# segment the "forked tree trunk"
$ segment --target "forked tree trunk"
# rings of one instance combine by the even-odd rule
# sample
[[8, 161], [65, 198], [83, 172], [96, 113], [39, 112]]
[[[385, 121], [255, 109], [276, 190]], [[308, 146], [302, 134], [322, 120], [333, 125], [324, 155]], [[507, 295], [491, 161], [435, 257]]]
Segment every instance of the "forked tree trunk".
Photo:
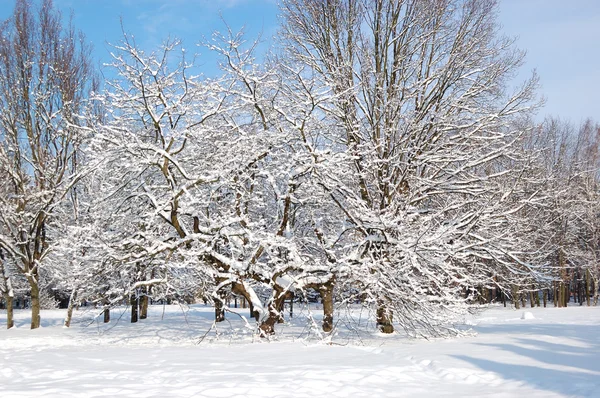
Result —
[[78, 293], [77, 289], [73, 289], [73, 290], [70, 296], [68, 306], [67, 315], [64, 322], [64, 326], [66, 327], [70, 327], [71, 322], [72, 318], [73, 310], [76, 304]]
[[250, 317], [252, 317], [258, 322], [260, 318], [260, 312], [255, 310], [252, 300], [252, 295], [247, 290], [243, 283], [237, 282], [232, 285], [232, 292], [242, 296], [242, 300], [243, 308], [246, 308], [246, 303], [248, 307], [250, 312]]
[[274, 291], [273, 296], [274, 296], [268, 306], [268, 314], [266, 318], [261, 323], [259, 327], [262, 336], [273, 335], [275, 332], [275, 324], [281, 319], [281, 314], [278, 309], [281, 308], [281, 304], [285, 299], [285, 295], [279, 293], [281, 292]]
[[138, 300], [135, 293], [132, 293], [130, 296], [131, 316], [131, 323], [136, 323], [138, 320]]

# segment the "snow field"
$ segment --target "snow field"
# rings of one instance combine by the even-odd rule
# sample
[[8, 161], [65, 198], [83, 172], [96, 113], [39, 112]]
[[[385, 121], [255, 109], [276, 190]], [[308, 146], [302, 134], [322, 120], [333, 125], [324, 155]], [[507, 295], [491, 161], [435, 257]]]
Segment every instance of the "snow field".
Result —
[[272, 342], [254, 338], [239, 317], [228, 314], [228, 321], [219, 326], [219, 335], [210, 329], [213, 312], [209, 307], [152, 306], [149, 318], [134, 324], [128, 323], [128, 312], [113, 311], [113, 321], [107, 325], [95, 322], [91, 311], [78, 310], [73, 327], [66, 329], [61, 326], [64, 310], [43, 311], [43, 328], [28, 330], [28, 311], [16, 311], [16, 328], [5, 331], [5, 318], [0, 323], [0, 397], [322, 397], [393, 397], [432, 396], [555, 397], [564, 396], [597, 397], [600, 386], [600, 308], [574, 307], [566, 309], [536, 308], [517, 311], [496, 307], [468, 320], [478, 335], [447, 340], [409, 340], [400, 334], [384, 338], [376, 333], [350, 339], [341, 332], [327, 344], [306, 333], [306, 319], [299, 316], [280, 330], [280, 336]]

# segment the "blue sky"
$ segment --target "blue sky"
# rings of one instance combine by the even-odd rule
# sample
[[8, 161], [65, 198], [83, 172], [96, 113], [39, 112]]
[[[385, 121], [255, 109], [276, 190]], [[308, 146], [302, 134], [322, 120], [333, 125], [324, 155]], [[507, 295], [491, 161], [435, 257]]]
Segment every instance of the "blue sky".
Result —
[[[587, 117], [600, 118], [600, 0], [499, 0], [500, 10], [500, 21], [506, 35], [518, 37], [518, 47], [527, 50], [527, 61], [517, 77], [522, 80], [531, 74], [532, 69], [536, 69], [541, 79], [540, 94], [546, 98], [546, 104], [540, 113], [540, 118], [547, 114], [558, 115], [577, 123]], [[95, 48], [95, 56], [102, 62], [108, 62], [109, 56], [107, 42], [118, 42], [121, 36], [120, 20], [122, 16], [126, 31], [134, 35], [138, 44], [147, 49], [152, 49], [169, 35], [182, 38], [187, 49], [199, 52], [203, 69], [209, 74], [216, 70], [215, 58], [207, 56], [207, 51], [194, 45], [204, 37], [210, 37], [213, 30], [224, 30], [222, 18], [235, 30], [245, 27], [248, 39], [261, 33], [266, 47], [270, 38], [277, 33], [277, 0], [55, 0], [55, 4], [66, 13], [73, 9], [75, 25], [84, 32]], [[12, 11], [14, 0], [0, 0], [0, 19], [6, 18]]]

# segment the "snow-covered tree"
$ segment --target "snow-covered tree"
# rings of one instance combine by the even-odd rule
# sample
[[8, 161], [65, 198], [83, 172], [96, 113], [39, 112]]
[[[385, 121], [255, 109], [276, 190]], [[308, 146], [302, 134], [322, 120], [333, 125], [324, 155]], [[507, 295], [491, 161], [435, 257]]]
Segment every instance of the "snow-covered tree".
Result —
[[[600, 167], [600, 160], [598, 152], [599, 126], [589, 120], [578, 127], [555, 118], [548, 118], [532, 134], [543, 155], [539, 159], [540, 179], [543, 183], [540, 188], [547, 198], [545, 205], [537, 219], [537, 234], [531, 234], [544, 241], [544, 250], [548, 266], [552, 269], [555, 283], [554, 289], [554, 303], [560, 307], [566, 307], [573, 289], [581, 301], [584, 294], [589, 302], [593, 283], [597, 291], [598, 270], [597, 266], [598, 246], [598, 231], [597, 227], [598, 207], [598, 171]], [[580, 290], [585, 289], [585, 294]]]
[[[521, 63], [524, 54], [514, 49], [513, 40], [499, 36], [495, 1], [375, 1], [345, 0], [337, 1], [287, 0], [282, 2], [284, 53], [321, 80], [334, 95], [333, 100], [320, 105], [320, 110], [329, 120], [330, 128], [322, 132], [324, 144], [337, 159], [320, 179], [320, 186], [344, 215], [347, 227], [343, 237], [329, 237], [345, 255], [338, 260], [347, 265], [348, 276], [377, 308], [377, 322], [384, 333], [393, 331], [392, 314], [409, 333], [443, 333], [452, 313], [462, 307], [464, 290], [483, 284], [491, 283], [496, 267], [509, 267], [512, 262], [519, 263], [530, 273], [531, 267], [514, 256], [504, 235], [510, 221], [507, 217], [510, 189], [502, 184], [507, 173], [517, 177], [524, 163], [518, 161], [515, 144], [522, 132], [514, 128], [514, 121], [533, 109], [535, 77], [513, 92], [508, 91], [507, 81]], [[492, 166], [505, 159], [515, 159], [511, 168], [496, 171]]]
[[32, 312], [31, 328], [39, 327], [41, 275], [56, 240], [56, 228], [70, 218], [67, 202], [71, 199], [72, 188], [80, 175], [77, 169], [77, 152], [83, 136], [81, 127], [86, 124], [84, 105], [87, 94], [92, 86], [94, 74], [90, 59], [90, 48], [70, 23], [63, 24], [60, 13], [54, 8], [51, 0], [43, 0], [38, 8], [34, 8], [28, 0], [17, 0], [13, 15], [0, 25], [0, 105], [4, 111], [0, 114], [0, 165], [3, 176], [0, 204], [0, 244], [5, 256], [10, 257], [15, 267], [29, 282]]

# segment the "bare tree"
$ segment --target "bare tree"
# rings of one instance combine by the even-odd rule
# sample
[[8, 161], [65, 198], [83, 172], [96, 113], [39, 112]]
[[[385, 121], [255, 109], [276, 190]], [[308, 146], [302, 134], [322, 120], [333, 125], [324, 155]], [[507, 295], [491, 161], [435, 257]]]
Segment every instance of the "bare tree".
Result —
[[0, 197], [0, 244], [6, 255], [12, 258], [19, 272], [25, 276], [29, 284], [32, 310], [31, 329], [40, 327], [40, 280], [45, 261], [51, 251], [53, 227], [65, 217], [64, 206], [72, 197], [68, 196], [77, 180], [77, 151], [81, 142], [85, 99], [92, 85], [94, 73], [90, 56], [90, 48], [84, 41], [83, 35], [75, 31], [70, 20], [64, 25], [60, 12], [55, 9], [51, 0], [44, 0], [38, 8], [34, 8], [29, 0], [18, 0], [12, 16], [0, 25], [0, 104], [3, 109], [0, 119], [0, 163], [7, 176], [9, 193]]
[[540, 188], [547, 198], [545, 205], [537, 218], [537, 231], [531, 235], [545, 242], [543, 251], [546, 255], [546, 262], [553, 272], [553, 291], [555, 306], [566, 307], [573, 290], [581, 305], [585, 299], [589, 306], [592, 289], [597, 290], [598, 270], [597, 264], [598, 252], [598, 236], [597, 218], [599, 213], [598, 204], [598, 196], [600, 161], [598, 150], [600, 135], [600, 127], [591, 120], [587, 120], [578, 127], [557, 118], [548, 118], [531, 134], [543, 156], [539, 158], [538, 167], [541, 171], [539, 179], [542, 184]]
[[384, 333], [393, 332], [392, 315], [397, 312], [400, 324], [412, 333], [418, 330], [443, 331], [444, 309], [460, 306], [462, 290], [492, 281], [495, 265], [509, 266], [512, 260], [501, 232], [508, 221], [504, 207], [510, 191], [500, 184], [500, 176], [510, 173], [519, 176], [516, 168], [492, 172], [494, 162], [516, 156], [513, 145], [520, 133], [511, 122], [534, 108], [535, 77], [511, 94], [507, 92], [506, 80], [521, 63], [524, 54], [514, 49], [512, 40], [499, 36], [496, 21], [496, 2], [492, 0], [398, 0], [285, 0], [282, 4], [284, 23], [282, 28], [286, 55], [315, 75], [335, 94], [334, 100], [319, 107], [332, 122], [326, 134], [339, 166], [321, 178], [321, 185], [331, 199], [343, 212], [352, 231], [342, 239], [334, 236], [329, 240], [352, 247], [348, 242], [354, 240], [354, 250], [338, 257], [349, 264], [356, 282], [376, 307], [377, 324]]

